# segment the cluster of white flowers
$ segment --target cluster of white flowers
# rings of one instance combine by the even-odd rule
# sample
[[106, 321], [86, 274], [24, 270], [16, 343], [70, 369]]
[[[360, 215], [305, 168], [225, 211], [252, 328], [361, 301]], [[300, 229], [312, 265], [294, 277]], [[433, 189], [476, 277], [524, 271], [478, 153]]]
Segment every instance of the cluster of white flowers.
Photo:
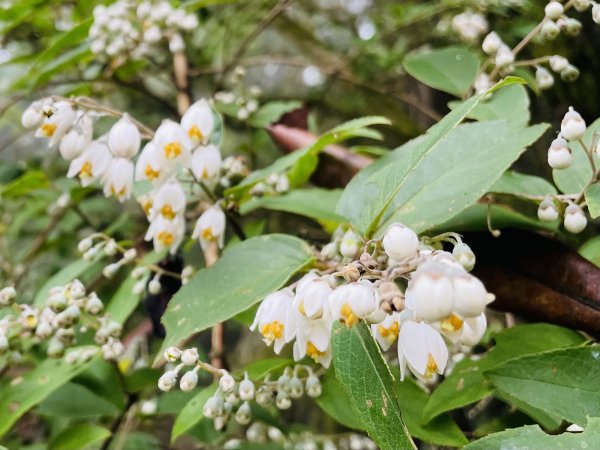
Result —
[[[402, 377], [406, 366], [420, 379], [427, 380], [444, 372], [448, 358], [448, 348], [443, 337], [455, 348], [474, 346], [482, 337], [487, 325], [484, 309], [494, 298], [479, 280], [468, 272], [474, 266], [475, 258], [469, 247], [461, 241], [458, 235], [444, 236], [439, 239], [454, 243], [453, 253], [433, 249], [427, 242], [436, 242], [434, 237], [422, 242], [412, 230], [397, 222], [389, 227], [381, 239], [367, 244], [373, 247], [372, 253], [361, 253], [360, 258], [340, 268], [338, 272], [326, 274], [311, 272], [302, 277], [296, 284], [268, 295], [260, 305], [251, 329], [259, 331], [267, 345], [273, 345], [275, 353], [279, 353], [285, 344], [294, 341], [293, 355], [296, 362], [307, 356], [328, 368], [332, 358], [330, 340], [331, 328], [334, 321], [340, 321], [351, 327], [361, 320], [371, 324], [373, 334], [383, 349], [387, 350], [396, 340]], [[359, 254], [359, 238], [353, 231], [346, 231], [339, 245], [343, 257], [353, 259]], [[409, 280], [406, 289], [401, 280]]]
[[168, 42], [169, 48], [172, 53], [183, 51], [185, 45], [182, 33], [194, 30], [198, 25], [198, 20], [195, 14], [187, 12], [183, 9], [173, 7], [170, 2], [164, 0], [135, 2], [128, 0], [119, 0], [109, 6], [99, 5], [94, 8], [93, 14], [94, 20], [89, 31], [92, 52], [97, 55], [111, 60], [121, 55], [125, 59], [134, 58], [139, 59], [156, 51], [158, 45], [162, 42]]
[[[576, 143], [582, 147], [583, 151], [587, 152], [593, 171], [596, 165], [593, 163], [594, 153], [600, 157], [597, 135], [593, 137], [592, 142], [587, 145], [583, 140], [586, 130], [586, 123], [579, 113], [571, 107], [562, 120], [560, 134], [552, 142], [549, 148], [547, 159], [549, 166], [556, 170], [563, 170], [569, 168], [574, 160], [569, 146]], [[571, 233], [580, 233], [587, 227], [587, 216], [579, 203], [583, 198], [583, 193], [575, 193], [564, 198], [548, 196], [541, 201], [538, 208], [538, 217], [541, 221], [552, 222], [558, 220], [562, 211], [564, 228]], [[597, 174], [593, 173], [593, 180]]]
[[[218, 369], [200, 360], [197, 347], [181, 350], [176, 347], [170, 347], [164, 352], [164, 357], [167, 362], [176, 365], [165, 372], [158, 381], [158, 388], [164, 392], [172, 390], [178, 383], [181, 390], [187, 392], [192, 390], [198, 385], [198, 374], [202, 369], [219, 375], [219, 385], [216, 391], [206, 402], [203, 407], [203, 416], [214, 420], [215, 429], [222, 429], [232, 416], [240, 425], [248, 425], [252, 419], [250, 402], [255, 401], [261, 406], [266, 407], [273, 405], [282, 410], [289, 409], [292, 404], [292, 400], [300, 398], [305, 394], [313, 398], [320, 396], [322, 391], [320, 380], [310, 367], [301, 365], [286, 368], [276, 381], [271, 381], [269, 374], [262, 382], [254, 383], [246, 372], [241, 380], [237, 380], [226, 370]], [[186, 367], [191, 369], [181, 373]], [[304, 370], [306, 376], [301, 376]]]
[[[86, 324], [91, 323], [95, 330], [95, 339], [105, 359], [114, 360], [120, 357], [124, 350], [123, 344], [119, 340], [122, 330], [121, 324], [112, 320], [108, 315], [102, 315], [104, 305], [95, 292], [87, 292], [80, 280], [74, 280], [66, 285], [51, 288], [48, 297], [43, 305], [16, 304], [16, 291], [11, 286], [0, 290], [0, 307], [12, 306], [18, 315], [7, 315], [0, 320], [0, 354], [10, 351], [18, 354], [22, 350], [27, 349], [30, 341], [35, 344], [47, 343], [46, 350], [49, 357], [61, 357], [67, 348], [76, 344], [76, 327], [79, 326], [79, 333], [86, 333], [89, 325], [82, 325], [82, 317], [87, 316]], [[98, 347], [89, 346], [71, 351], [65, 358], [68, 362], [73, 363], [79, 360], [88, 360], [98, 352]]]
[[251, 114], [257, 111], [259, 107], [259, 103], [258, 98], [262, 92], [261, 87], [254, 85], [248, 86], [243, 81], [246, 74], [246, 69], [238, 65], [232, 73], [230, 81], [232, 85], [231, 90], [217, 92], [214, 97], [216, 102], [223, 104], [228, 109], [237, 108], [235, 115], [238, 119], [243, 121], [249, 118]]
[[482, 35], [486, 33], [488, 29], [488, 23], [484, 15], [480, 13], [470, 11], [466, 11], [453, 17], [451, 25], [454, 32], [458, 34], [463, 41], [474, 41]]

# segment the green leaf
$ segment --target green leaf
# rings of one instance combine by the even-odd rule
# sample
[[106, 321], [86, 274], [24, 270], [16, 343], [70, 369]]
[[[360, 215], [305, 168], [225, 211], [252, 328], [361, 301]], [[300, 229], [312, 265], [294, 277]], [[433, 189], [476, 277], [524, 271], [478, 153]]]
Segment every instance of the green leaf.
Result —
[[264, 196], [244, 203], [240, 208], [240, 213], [244, 215], [258, 208], [262, 208], [292, 213], [304, 216], [320, 221], [325, 221], [339, 223], [345, 220], [335, 213], [335, 207], [341, 194], [341, 190], [337, 189], [331, 190], [315, 188], [308, 189], [298, 189], [292, 190], [283, 195], [271, 196]]
[[297, 109], [303, 105], [300, 101], [293, 100], [291, 101], [272, 101], [263, 105], [249, 117], [248, 122], [251, 126], [258, 127], [265, 127], [278, 121], [284, 114]]
[[557, 194], [557, 190], [553, 185], [543, 178], [536, 176], [518, 173], [512, 170], [508, 170], [489, 188], [489, 192], [498, 193], [519, 195], [522, 194], [539, 196], [546, 195], [553, 195]]
[[409, 54], [403, 61], [403, 65], [406, 71], [415, 78], [427, 85], [432, 87], [457, 96], [464, 96], [475, 81], [479, 67], [479, 61], [477, 57], [467, 49], [460, 47], [449, 47], [432, 51], [413, 53]]
[[[85, 387], [75, 383], [67, 383], [50, 395], [40, 404], [36, 410], [39, 414], [51, 417], [65, 417], [73, 419], [89, 419], [98, 417], [115, 415], [119, 413], [119, 409], [113, 403], [94, 393]], [[118, 386], [114, 386], [113, 389], [118, 389]]]
[[43, 189], [49, 187], [49, 180], [47, 176], [44, 172], [36, 170], [29, 170], [15, 180], [2, 187], [0, 190], [0, 196], [7, 198], [16, 198], [25, 196], [31, 192], [39, 189]]
[[600, 267], [600, 236], [597, 236], [584, 243], [583, 246], [579, 248], [579, 253], [585, 258], [596, 265]]
[[365, 430], [365, 426], [359, 418], [353, 411], [348, 396], [340, 384], [335, 377], [333, 370], [328, 370], [321, 380], [322, 384], [322, 394], [315, 399], [320, 408], [331, 417], [341, 424], [352, 429], [363, 431]]
[[548, 413], [556, 415], [574, 423], [583, 424], [588, 417], [600, 416], [600, 345], [559, 350], [526, 356], [513, 360], [484, 373], [497, 388], [510, 395]]
[[17, 384], [14, 380], [12, 383], [5, 382], [0, 388], [0, 437], [6, 433], [18, 419], [30, 409], [39, 403], [87, 367], [92, 362], [69, 364], [62, 360], [46, 359], [40, 363], [37, 367], [23, 376]]
[[[593, 174], [589, 159], [584, 149], [579, 142], [568, 142], [574, 159], [568, 168], [559, 170], [553, 170], [553, 178], [560, 191], [566, 194], [576, 194], [582, 192], [592, 179]], [[587, 127], [583, 140], [588, 146], [591, 145], [594, 134], [600, 132], [600, 119], [596, 119], [591, 125]], [[600, 164], [600, 160], [594, 151], [592, 153], [597, 168]]]
[[335, 323], [332, 332], [332, 343], [333, 359], [336, 377], [348, 395], [353, 410], [362, 421], [369, 435], [382, 450], [401, 449], [416, 449], [403, 421], [393, 388], [394, 379], [367, 325], [362, 322], [350, 329], [339, 323]]
[[600, 183], [595, 183], [587, 188], [585, 192], [585, 197], [589, 213], [592, 218], [596, 218], [600, 216]]
[[536, 425], [520, 427], [496, 433], [471, 443], [463, 448], [466, 450], [502, 450], [506, 449], [553, 450], [595, 449], [600, 440], [600, 418], [590, 418], [586, 429], [581, 433], [564, 433], [560, 435], [550, 435], [545, 433]]
[[226, 250], [221, 258], [211, 267], [201, 270], [173, 296], [163, 317], [163, 322], [167, 332], [159, 357], [168, 346], [177, 345], [190, 336], [234, 316], [283, 286], [291, 276], [312, 262], [312, 255], [310, 247], [300, 239], [288, 235], [272, 234], [249, 239]]
[[426, 424], [421, 424], [421, 419], [424, 408], [430, 396], [410, 378], [406, 378], [405, 380], [394, 384], [394, 390], [397, 396], [399, 406], [403, 417], [410, 435], [429, 443], [446, 446], [460, 447], [468, 443], [468, 441], [460, 429], [448, 414], [440, 415], [430, 422]]
[[433, 392], [423, 412], [423, 421], [427, 423], [440, 414], [478, 401], [492, 393], [493, 387], [483, 374], [484, 370], [489, 370], [509, 360], [525, 355], [533, 354], [545, 351], [576, 346], [584, 342], [584, 337], [575, 331], [549, 324], [527, 324], [505, 329], [492, 336], [497, 344], [486, 354], [477, 360], [464, 360], [459, 363], [452, 372]]
[[51, 442], [49, 446], [50, 450], [78, 450], [86, 448], [91, 445], [105, 440], [112, 434], [108, 429], [89, 423], [78, 423], [69, 426], [67, 429], [55, 437]]

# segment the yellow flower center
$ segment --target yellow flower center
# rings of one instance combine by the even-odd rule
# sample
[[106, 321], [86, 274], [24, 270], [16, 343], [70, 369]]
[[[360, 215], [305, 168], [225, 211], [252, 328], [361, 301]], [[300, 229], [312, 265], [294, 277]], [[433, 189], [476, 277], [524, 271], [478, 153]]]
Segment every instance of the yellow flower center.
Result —
[[351, 308], [348, 303], [345, 303], [340, 310], [342, 318], [343, 318], [346, 325], [349, 328], [353, 326], [357, 323], [359, 319], [356, 314], [355, 314]]
[[81, 179], [88, 178], [92, 177], [92, 168], [93, 170], [92, 164], [88, 161], [86, 161], [82, 166], [79, 173], [79, 178]]
[[26, 326], [29, 328], [35, 328], [37, 325], [38, 321], [36, 316], [34, 315], [29, 315], [25, 318]]
[[318, 362], [318, 358], [325, 355], [325, 352], [320, 351], [311, 341], [307, 342], [306, 350], [306, 354], [310, 357], [316, 362]]
[[176, 158], [177, 157], [181, 154], [181, 146], [179, 142], [173, 142], [166, 144], [164, 147], [164, 153], [166, 158], [171, 160]]
[[441, 327], [443, 331], [450, 332], [455, 332], [461, 329], [463, 325], [463, 320], [453, 313], [452, 315], [445, 319], [441, 323]]
[[214, 239], [215, 236], [214, 235], [211, 227], [207, 227], [207, 228], [202, 229], [201, 235], [204, 240], [210, 240]]
[[429, 354], [428, 357], [426, 370], [424, 375], [426, 378], [430, 378], [435, 375], [438, 371], [438, 367], [436, 362], [431, 354]]
[[188, 136], [193, 139], [196, 140], [202, 140], [204, 136], [203, 135], [199, 128], [195, 125], [193, 125], [188, 131]]
[[147, 164], [145, 168], [144, 173], [147, 178], [147, 179], [152, 180], [157, 179], [160, 175], [160, 171], [158, 170], [154, 170], [150, 164]]
[[173, 242], [174, 238], [172, 233], [165, 231], [160, 231], [157, 235], [157, 240], [166, 246], [170, 246]]
[[261, 330], [261, 333], [267, 341], [271, 342], [277, 339], [280, 339], [283, 335], [284, 325], [278, 321], [274, 321], [264, 325]]
[[153, 205], [153, 203], [151, 199], [146, 199], [141, 202], [141, 205], [146, 215], [148, 216]]
[[117, 191], [113, 184], [112, 186], [111, 184], [111, 190], [112, 194], [118, 197], [125, 195], [125, 187], [124, 187]]
[[207, 179], [209, 178], [209, 174], [206, 167], [205, 167], [202, 172], [201, 178], [203, 179]]
[[173, 220], [176, 216], [176, 214], [173, 210], [170, 204], [165, 204], [161, 209], [160, 211], [162, 216], [169, 220]]
[[42, 134], [46, 137], [52, 137], [56, 131], [57, 127], [57, 125], [52, 123], [44, 123], [46, 124], [42, 124], [41, 128]]
[[298, 309], [301, 314], [306, 316], [305, 308], [304, 304], [304, 300], [301, 300], [299, 305], [298, 308]]
[[380, 325], [378, 329], [381, 336], [387, 340], [391, 342], [396, 341], [394, 340], [398, 337], [399, 331], [399, 326], [398, 322], [394, 322], [389, 328], [387, 328], [382, 325]]

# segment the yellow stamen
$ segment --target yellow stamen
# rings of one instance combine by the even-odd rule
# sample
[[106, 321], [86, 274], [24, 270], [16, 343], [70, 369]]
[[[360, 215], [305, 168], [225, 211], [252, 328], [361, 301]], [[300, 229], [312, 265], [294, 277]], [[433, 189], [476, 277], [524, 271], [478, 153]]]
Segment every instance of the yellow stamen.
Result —
[[428, 356], [427, 365], [427, 367], [424, 375], [425, 375], [426, 378], [430, 378], [435, 375], [438, 371], [438, 367], [434, 359], [430, 353]]
[[79, 178], [81, 179], [88, 178], [92, 177], [92, 170], [93, 168], [91, 163], [87, 161], [82, 165], [82, 166], [79, 173]]
[[170, 204], [166, 204], [161, 208], [161, 212], [160, 210], [162, 216], [169, 220], [173, 220], [176, 216], [176, 215], [172, 208]]
[[392, 342], [398, 337], [399, 331], [399, 326], [398, 322], [394, 322], [389, 328], [386, 328], [382, 325], [379, 326], [379, 332], [381, 336], [385, 338], [389, 341]]
[[172, 160], [170, 159], [174, 159], [177, 157], [181, 154], [181, 146], [179, 142], [172, 142], [170, 143], [165, 145], [164, 148], [164, 153], [166, 158]]
[[156, 237], [159, 242], [166, 246], [170, 246], [173, 242], [174, 238], [172, 234], [172, 233], [165, 231], [160, 231], [157, 235]]
[[153, 203], [151, 199], [148, 199], [141, 202], [141, 205], [146, 215], [148, 216], [153, 205]]
[[307, 342], [306, 350], [306, 354], [310, 357], [316, 362], [318, 362], [318, 358], [325, 355], [325, 352], [320, 351], [311, 341]]
[[57, 127], [57, 125], [52, 123], [46, 123], [41, 125], [41, 129], [42, 133], [45, 137], [52, 137], [56, 131]]
[[160, 175], [160, 171], [158, 170], [154, 170], [150, 164], [147, 164], [145, 168], [144, 173], [147, 178], [147, 179], [152, 180], [157, 179]]
[[199, 128], [195, 125], [193, 125], [188, 131], [188, 136], [193, 139], [197, 140], [201, 140], [203, 139], [203, 135]]
[[304, 301], [302, 300], [299, 305], [298, 309], [300, 313], [306, 316], [305, 308], [304, 303]]
[[213, 235], [212, 228], [210, 227], [206, 227], [208, 228], [203, 229], [201, 234], [203, 239], [206, 240], [210, 240], [214, 239], [215, 236]]
[[452, 315], [447, 318], [441, 322], [441, 327], [443, 331], [450, 332], [455, 332], [461, 329], [463, 325], [463, 320], [453, 313]]
[[37, 325], [38, 321], [36, 316], [34, 315], [29, 315], [25, 318], [26, 326], [29, 328], [35, 328]]
[[261, 333], [267, 341], [271, 342], [277, 339], [280, 339], [283, 335], [284, 325], [278, 321], [274, 321], [264, 325], [261, 330]]
[[111, 187], [111, 190], [112, 194], [118, 197], [125, 195], [125, 189], [123, 186], [118, 192], [115, 188], [113, 184]]
[[204, 168], [202, 174], [201, 178], [204, 179], [208, 179], [209, 177], [209, 176], [208, 172], [206, 168]]
[[348, 304], [349, 303], [345, 303], [342, 307], [340, 311], [346, 325], [349, 328], [357, 324], [359, 319], [356, 315]]

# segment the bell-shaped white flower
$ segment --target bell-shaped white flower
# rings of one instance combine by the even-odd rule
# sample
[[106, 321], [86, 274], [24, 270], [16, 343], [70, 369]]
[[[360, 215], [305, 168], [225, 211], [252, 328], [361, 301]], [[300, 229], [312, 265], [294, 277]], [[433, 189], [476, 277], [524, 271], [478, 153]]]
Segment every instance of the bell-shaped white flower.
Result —
[[561, 125], [561, 134], [563, 138], [570, 141], [573, 140], [577, 140], [582, 138], [586, 130], [586, 123], [578, 112], [573, 109], [573, 107], [569, 107], [569, 111], [565, 115], [562, 120]]
[[448, 349], [439, 332], [434, 329], [433, 327], [422, 322], [407, 321], [401, 327], [398, 340], [398, 355], [401, 373], [401, 379], [403, 381], [407, 365], [412, 373], [420, 379], [425, 381], [435, 376], [444, 372], [448, 359]]
[[44, 118], [41, 109], [42, 103], [39, 101], [33, 102], [30, 106], [26, 108], [22, 115], [21, 120], [22, 125], [26, 128], [30, 128], [37, 127], [41, 123]]
[[126, 158], [131, 158], [137, 154], [141, 143], [141, 138], [140, 133], [136, 125], [131, 120], [127, 114], [126, 114], [114, 124], [111, 129], [108, 136], [108, 145], [112, 153], [115, 157]]
[[173, 220], [169, 220], [159, 215], [154, 221], [152, 221], [145, 236], [145, 240], [149, 241], [152, 239], [155, 251], [160, 252], [165, 248], [169, 248], [171, 255], [175, 253], [184, 236], [185, 230], [185, 223], [182, 217], [178, 216]]
[[210, 144], [210, 145], [198, 147], [193, 153], [191, 158], [190, 165], [192, 172], [197, 180], [205, 181], [216, 177], [219, 173], [221, 166], [222, 159], [220, 150], [214, 145]]
[[571, 165], [573, 158], [567, 142], [566, 140], [559, 136], [559, 137], [553, 140], [548, 151], [547, 159], [548, 163], [552, 168], [557, 169], [566, 169]]
[[112, 159], [111, 153], [106, 144], [96, 141], [92, 141], [84, 150], [82, 154], [71, 162], [67, 175], [70, 178], [78, 176], [81, 182], [82, 186], [86, 187], [104, 175]]
[[505, 45], [501, 45], [496, 54], [495, 59], [495, 63], [498, 67], [502, 67], [510, 65], [514, 62], [514, 55], [509, 47]]
[[565, 57], [558, 55], [554, 55], [549, 57], [549, 64], [552, 70], [555, 72], [559, 73], [568, 67], [569, 63], [569, 62]]
[[319, 277], [311, 273], [303, 278], [309, 278], [297, 286], [293, 304], [298, 311], [305, 316], [311, 319], [317, 319], [322, 317], [324, 312], [329, 309], [328, 304], [328, 298], [333, 290], [327, 278]]
[[353, 282], [336, 288], [330, 295], [328, 300], [331, 310], [331, 318], [334, 320], [342, 320], [349, 327], [354, 326], [360, 319], [364, 319], [372, 323], [378, 323], [384, 320], [386, 314], [379, 307], [379, 300], [377, 291], [369, 281], [362, 282]]
[[216, 204], [214, 206], [208, 209], [201, 215], [196, 224], [191, 238], [199, 239], [201, 247], [205, 251], [211, 243], [216, 242], [218, 243], [219, 248], [223, 248], [226, 222], [226, 217], [222, 210]]
[[214, 115], [211, 107], [205, 99], [200, 99], [190, 106], [181, 119], [181, 126], [191, 141], [196, 145], [202, 144], [207, 142], [214, 128]]
[[570, 232], [575, 234], [579, 233], [585, 229], [587, 225], [587, 219], [584, 212], [577, 204], [571, 204], [566, 207], [564, 218], [564, 226], [566, 230]]
[[385, 319], [379, 324], [370, 325], [375, 338], [383, 350], [387, 351], [396, 340], [397, 340], [401, 324], [401, 317], [400, 313], [395, 312], [390, 315], [387, 315]]
[[59, 152], [63, 158], [70, 161], [80, 156], [87, 145], [91, 143], [93, 135], [93, 120], [87, 115], [83, 115], [78, 120], [75, 126], [72, 127], [64, 136], [60, 141], [59, 148]]
[[475, 265], [476, 259], [475, 255], [471, 249], [466, 243], [460, 243], [454, 246], [452, 254], [456, 259], [463, 267], [466, 271], [471, 271]]
[[153, 205], [150, 214], [150, 221], [155, 220], [159, 215], [168, 220], [173, 220], [178, 216], [182, 215], [185, 210], [186, 204], [186, 198], [185, 193], [180, 183], [176, 180], [172, 180], [159, 188], [153, 200]]
[[563, 15], [564, 9], [563, 5], [560, 2], [556, 1], [550, 1], [545, 7], [545, 16], [552, 20], [556, 20], [558, 19]]
[[395, 223], [390, 225], [384, 235], [382, 242], [385, 253], [391, 258], [396, 261], [400, 261], [417, 255], [419, 246], [419, 242], [418, 237], [414, 231], [400, 223]]
[[159, 185], [172, 176], [175, 172], [175, 166], [171, 164], [165, 164], [161, 158], [155, 144], [152, 140], [145, 145], [136, 163], [135, 174], [135, 180], [138, 181], [146, 180], [150, 181], [155, 185]]
[[413, 311], [417, 319], [429, 322], [433, 322], [442, 320], [450, 315], [454, 306], [454, 293], [452, 280], [448, 274], [449, 269], [442, 263], [435, 261], [430, 261], [422, 264], [412, 277], [405, 293], [406, 307]]
[[535, 73], [536, 80], [537, 86], [538, 84], [539, 89], [543, 90], [551, 88], [554, 84], [554, 78], [550, 72], [546, 69], [542, 67], [538, 67]]
[[459, 342], [465, 345], [472, 346], [476, 345], [480, 341], [484, 334], [486, 330], [487, 326], [487, 321], [486, 317], [484, 313], [476, 317], [467, 319], [463, 323], [462, 331], [459, 338]]
[[482, 49], [486, 54], [491, 55], [495, 55], [498, 50], [503, 43], [501, 39], [497, 33], [492, 31], [484, 38], [482, 45]]
[[551, 197], [546, 197], [541, 201], [537, 211], [537, 214], [540, 221], [551, 222], [556, 221], [559, 216], [559, 212], [554, 202]]
[[454, 277], [452, 281], [454, 289], [454, 310], [461, 318], [469, 318], [479, 316], [484, 310], [487, 304], [491, 303], [495, 298], [493, 294], [488, 293], [482, 282], [477, 278], [469, 274]]
[[34, 135], [37, 137], [46, 137], [50, 139], [49, 143], [49, 147], [52, 147], [57, 144], [73, 124], [76, 119], [77, 115], [71, 104], [65, 101], [59, 101], [52, 104], [45, 113], [46, 117]]
[[182, 129], [176, 122], [167, 119], [163, 121], [156, 131], [154, 138], [154, 145], [156, 146], [158, 158], [162, 161], [161, 165], [165, 164], [167, 165], [177, 163], [185, 165], [189, 162], [191, 147], [191, 142]]
[[119, 157], [112, 159], [107, 169], [104, 179], [104, 195], [107, 197], [114, 195], [121, 202], [123, 202], [131, 196], [134, 178], [134, 164], [128, 159]]
[[294, 361], [299, 361], [305, 356], [312, 358], [315, 362], [319, 363], [325, 367], [329, 367], [332, 357], [330, 342], [331, 330], [331, 321], [323, 319], [311, 320], [305, 319], [302, 327], [297, 330], [296, 337], [293, 348]]
[[292, 305], [293, 295], [290, 289], [283, 289], [269, 295], [263, 300], [258, 309], [254, 320], [250, 328], [253, 332], [256, 328], [263, 336], [264, 341], [268, 346], [273, 345], [275, 353], [279, 354], [286, 342], [286, 335], [295, 335], [295, 333], [289, 333], [286, 327], [288, 324], [288, 312]]

